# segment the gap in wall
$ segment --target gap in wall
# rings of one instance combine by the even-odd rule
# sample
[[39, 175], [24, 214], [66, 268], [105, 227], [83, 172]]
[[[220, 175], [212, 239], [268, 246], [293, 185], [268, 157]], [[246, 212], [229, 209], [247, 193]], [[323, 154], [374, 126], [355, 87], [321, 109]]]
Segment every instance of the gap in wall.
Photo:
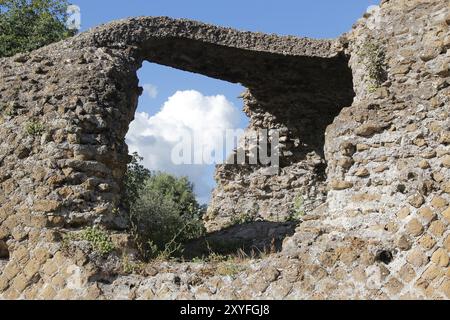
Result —
[[[249, 119], [242, 110], [242, 100], [238, 97], [245, 90], [243, 86], [153, 63], [145, 62], [138, 72], [139, 84], [143, 89], [143, 93], [140, 98], [134, 121], [130, 124], [130, 128], [126, 138], [130, 153], [137, 152], [144, 158], [143, 165], [150, 170], [166, 172], [178, 176], [187, 176], [193, 184], [198, 201], [203, 204], [209, 203], [212, 190], [215, 186], [214, 176], [215, 164], [193, 164], [179, 165], [172, 162], [171, 155], [173, 148], [184, 133], [189, 132], [202, 137], [204, 142], [208, 142], [208, 135], [218, 129], [246, 129]], [[225, 150], [224, 161], [232, 150]], [[194, 149], [193, 153], [200, 150]]]

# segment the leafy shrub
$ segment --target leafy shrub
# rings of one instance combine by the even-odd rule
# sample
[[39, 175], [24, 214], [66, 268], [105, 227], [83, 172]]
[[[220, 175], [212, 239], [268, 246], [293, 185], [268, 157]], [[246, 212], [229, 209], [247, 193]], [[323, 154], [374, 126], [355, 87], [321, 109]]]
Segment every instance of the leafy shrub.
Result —
[[125, 201], [129, 209], [129, 216], [132, 232], [142, 258], [147, 259], [156, 258], [167, 259], [181, 252], [182, 243], [191, 239], [201, 237], [205, 232], [202, 220], [204, 208], [197, 203], [193, 190], [193, 185], [185, 178], [178, 178], [165, 173], [155, 172], [153, 173], [146, 169], [139, 163], [142, 159], [135, 153], [128, 169], [125, 181], [126, 190]]
[[45, 130], [44, 125], [38, 121], [36, 120], [34, 120], [27, 123], [25, 129], [27, 134], [34, 136], [38, 136], [42, 134]]
[[303, 196], [299, 195], [294, 199], [294, 202], [293, 211], [291, 214], [288, 219], [290, 221], [297, 221], [301, 220], [301, 217], [305, 215], [304, 202], [304, 200]]
[[109, 254], [115, 249], [114, 245], [108, 235], [103, 231], [96, 227], [89, 227], [85, 229], [80, 233], [80, 239], [83, 240], [88, 241], [92, 246], [95, 251], [103, 255]]

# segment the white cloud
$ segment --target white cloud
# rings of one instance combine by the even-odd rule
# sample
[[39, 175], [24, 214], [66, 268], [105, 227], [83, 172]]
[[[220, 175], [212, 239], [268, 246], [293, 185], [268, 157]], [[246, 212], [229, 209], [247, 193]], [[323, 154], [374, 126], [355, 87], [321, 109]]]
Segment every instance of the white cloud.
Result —
[[141, 87], [143, 87], [144, 93], [148, 95], [149, 97], [153, 99], [157, 97], [158, 93], [158, 91], [157, 87], [151, 84], [145, 84]]
[[202, 147], [213, 148], [218, 147], [217, 140], [213, 138], [218, 132], [228, 129], [234, 129], [239, 127], [240, 112], [224, 95], [206, 96], [197, 91], [191, 90], [188, 91], [178, 91], [165, 102], [158, 114], [151, 116], [144, 112], [136, 112], [135, 119], [131, 124], [126, 138], [130, 153], [137, 152], [144, 158], [144, 165], [151, 170], [158, 170], [168, 172], [180, 176], [188, 176], [195, 186], [195, 190], [200, 201], [207, 203], [211, 190], [214, 186], [212, 176], [213, 166], [203, 165], [175, 165], [171, 158], [172, 150], [184, 137], [194, 135], [201, 140], [201, 144], [194, 145], [193, 154], [199, 153]]

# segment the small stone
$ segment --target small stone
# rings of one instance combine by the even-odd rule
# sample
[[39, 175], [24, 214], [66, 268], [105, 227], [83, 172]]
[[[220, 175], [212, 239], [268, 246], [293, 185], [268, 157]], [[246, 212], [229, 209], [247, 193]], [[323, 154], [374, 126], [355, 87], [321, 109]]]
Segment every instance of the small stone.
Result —
[[436, 219], [437, 215], [428, 207], [424, 207], [419, 210], [419, 214], [423, 220], [427, 225], [431, 223], [432, 221]]
[[413, 141], [413, 142], [416, 146], [420, 147], [425, 146], [427, 145], [426, 140], [423, 138], [418, 138]]
[[390, 294], [396, 295], [396, 294], [400, 293], [404, 286], [399, 280], [395, 278], [391, 278], [385, 285], [386, 289], [388, 290]]
[[364, 168], [360, 168], [356, 171], [355, 175], [358, 177], [366, 177], [370, 175], [370, 174], [368, 170], [369, 169]]
[[345, 169], [349, 169], [353, 164], [354, 163], [353, 159], [348, 157], [343, 157], [345, 158], [341, 158], [338, 162], [338, 166], [339, 166]]
[[442, 185], [442, 189], [445, 193], [450, 194], [450, 181], [448, 182], [447, 182]]
[[430, 159], [435, 158], [437, 154], [435, 153], [437, 152], [433, 150], [431, 151], [426, 152], [421, 155], [424, 159]]
[[431, 203], [434, 208], [439, 209], [446, 207], [448, 204], [448, 202], [443, 198], [439, 196], [437, 196], [433, 198]]
[[385, 87], [379, 87], [374, 93], [374, 98], [377, 99], [384, 99], [388, 97], [389, 95], [389, 90]]
[[393, 222], [391, 222], [387, 223], [384, 227], [384, 230], [389, 231], [387, 232], [395, 233], [397, 232], [399, 228], [398, 225]]
[[420, 238], [419, 241], [419, 245], [423, 247], [424, 249], [429, 250], [433, 248], [435, 246], [436, 242], [429, 234], [426, 234]]
[[348, 181], [336, 180], [332, 180], [330, 183], [330, 187], [334, 190], [343, 190], [348, 189], [352, 187], [353, 187], [353, 183]]
[[430, 165], [428, 161], [424, 160], [423, 160], [419, 162], [419, 167], [422, 169], [429, 169], [430, 167]]
[[411, 244], [407, 237], [403, 235], [399, 237], [396, 242], [397, 247], [403, 251], [406, 251], [410, 249], [411, 248]]
[[445, 249], [449, 252], [450, 252], [450, 235], [448, 235], [444, 241], [443, 244]]
[[361, 267], [357, 267], [352, 271], [352, 275], [354, 279], [358, 282], [362, 282], [360, 283], [366, 282], [367, 277], [365, 272], [364, 268], [360, 266]]
[[379, 166], [373, 169], [374, 172], [377, 173], [381, 173], [389, 169], [390, 168], [386, 165], [382, 165], [380, 166]]
[[105, 192], [111, 190], [111, 186], [110, 185], [105, 183], [102, 183], [98, 185], [98, 189], [101, 191]]
[[356, 146], [356, 150], [359, 152], [365, 151], [370, 149], [370, 146], [366, 144], [357, 144]]
[[440, 172], [434, 172], [432, 175], [434, 181], [439, 182], [437, 183], [441, 183], [445, 179], [444, 175]]
[[436, 236], [440, 237], [441, 236], [442, 236], [446, 229], [444, 224], [441, 221], [437, 220], [435, 221], [433, 221], [429, 228], [429, 231]]
[[50, 285], [47, 285], [41, 292], [40, 294], [42, 299], [47, 300], [53, 300], [57, 293]]
[[42, 200], [38, 201], [34, 204], [33, 209], [34, 211], [45, 212], [53, 212], [57, 210], [60, 206], [60, 204], [58, 201], [50, 200]]
[[437, 265], [444, 268], [448, 266], [449, 262], [449, 256], [447, 252], [444, 249], [440, 248], [434, 252], [431, 258], [431, 261]]
[[266, 268], [263, 272], [263, 279], [269, 282], [273, 282], [277, 280], [280, 275], [280, 271], [277, 269], [273, 267], [268, 267], [270, 268]]
[[348, 141], [344, 141], [340, 146], [340, 149], [341, 153], [345, 156], [351, 157], [356, 151], [356, 146], [352, 143]]
[[418, 130], [418, 125], [414, 123], [407, 125], [405, 129], [405, 130], [409, 132], [413, 132], [417, 130]]
[[440, 52], [439, 48], [434, 47], [424, 48], [423, 50], [420, 54], [419, 56], [422, 61], [427, 62], [437, 57], [440, 53]]
[[397, 217], [400, 219], [404, 219], [410, 215], [410, 209], [406, 207], [402, 208], [397, 214]]
[[399, 272], [400, 277], [404, 282], [408, 283], [412, 281], [416, 276], [416, 274], [414, 270], [410, 265], [406, 264], [404, 265], [403, 265]]
[[440, 289], [446, 296], [449, 300], [450, 298], [450, 280], [445, 280], [441, 286]]
[[446, 155], [442, 160], [442, 163], [444, 167], [449, 168], [450, 168], [450, 155]]
[[422, 277], [423, 279], [431, 282], [433, 280], [442, 275], [442, 274], [439, 268], [434, 265], [431, 264], [425, 271], [422, 275]]
[[450, 134], [449, 132], [445, 132], [443, 134], [442, 132], [439, 142], [442, 144], [446, 144], [444, 145], [450, 144]]
[[445, 220], [449, 223], [450, 223], [450, 207], [448, 208], [442, 212], [442, 215]]
[[148, 265], [146, 266], [144, 271], [146, 276], [151, 277], [156, 276], [158, 273], [157, 269], [150, 265]]
[[386, 125], [379, 123], [371, 122], [367, 122], [356, 129], [355, 132], [357, 135], [365, 137], [369, 137], [381, 132], [386, 128]]
[[448, 77], [450, 74], [449, 62], [449, 58], [443, 55], [442, 55], [426, 63], [426, 66], [428, 70], [431, 74], [434, 74], [443, 77]]
[[413, 207], [418, 208], [419, 208], [424, 204], [425, 200], [423, 196], [421, 194], [417, 193], [408, 198], [408, 201]]
[[27, 280], [23, 274], [19, 274], [13, 281], [12, 285], [17, 292], [21, 293], [29, 284], [29, 280]]
[[412, 249], [407, 256], [407, 262], [408, 262], [414, 266], [416, 267], [420, 267], [428, 263], [428, 259], [422, 250], [418, 249]]
[[63, 227], [65, 223], [65, 221], [64, 217], [60, 216], [48, 216], [48, 226], [53, 227]]
[[409, 72], [411, 68], [410, 66], [406, 64], [401, 64], [403, 65], [397, 65], [390, 69], [390, 73], [394, 75], [403, 75]]
[[423, 226], [418, 219], [414, 218], [407, 224], [405, 230], [407, 233], [408, 234], [412, 236], [418, 236], [422, 234], [424, 230]]

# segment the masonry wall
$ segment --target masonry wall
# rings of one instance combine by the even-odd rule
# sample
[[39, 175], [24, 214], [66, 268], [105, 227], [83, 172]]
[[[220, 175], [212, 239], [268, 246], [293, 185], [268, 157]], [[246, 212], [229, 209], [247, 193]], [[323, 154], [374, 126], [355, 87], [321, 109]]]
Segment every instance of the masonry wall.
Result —
[[[449, 9], [445, 1], [413, 1], [391, 0], [356, 23], [352, 31], [333, 41], [270, 36], [214, 27], [189, 21], [164, 18], [141, 18], [114, 22], [68, 40], [30, 53], [0, 60], [0, 298], [94, 299], [213, 298], [237, 299], [282, 298], [368, 298], [373, 299], [406, 298], [450, 299], [449, 249], [449, 187], [450, 175], [449, 116]], [[277, 128], [282, 130], [283, 152], [279, 176], [265, 176], [263, 167], [221, 166], [217, 172], [218, 185], [207, 221], [210, 230], [220, 229], [241, 213], [250, 213], [261, 219], [275, 220], [289, 218], [298, 199], [302, 200], [302, 222], [293, 236], [285, 240], [282, 252], [260, 260], [245, 261], [230, 273], [229, 265], [201, 263], [164, 263], [141, 266], [139, 274], [123, 266], [133, 257], [121, 197], [121, 183], [128, 157], [124, 138], [134, 114], [139, 94], [136, 72], [144, 59], [245, 85], [249, 90], [244, 96], [245, 109], [251, 120], [250, 128]], [[89, 241], [81, 240], [75, 236], [93, 224], [104, 229], [115, 248], [110, 254], [100, 254]]]

